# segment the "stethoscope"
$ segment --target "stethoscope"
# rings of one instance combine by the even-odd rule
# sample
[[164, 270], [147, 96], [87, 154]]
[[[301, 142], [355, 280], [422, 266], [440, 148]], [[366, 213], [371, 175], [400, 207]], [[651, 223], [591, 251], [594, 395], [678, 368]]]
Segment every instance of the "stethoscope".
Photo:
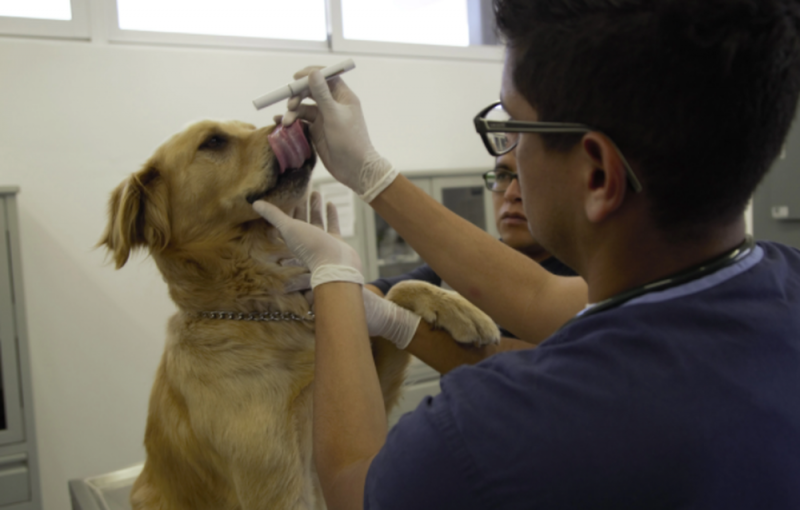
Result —
[[752, 253], [755, 247], [755, 243], [752, 237], [747, 235], [742, 243], [724, 254], [660, 280], [626, 291], [599, 302], [573, 318], [562, 326], [563, 328], [585, 317], [622, 306], [626, 302], [647, 294], [673, 288], [698, 279], [735, 264], [739, 262]]

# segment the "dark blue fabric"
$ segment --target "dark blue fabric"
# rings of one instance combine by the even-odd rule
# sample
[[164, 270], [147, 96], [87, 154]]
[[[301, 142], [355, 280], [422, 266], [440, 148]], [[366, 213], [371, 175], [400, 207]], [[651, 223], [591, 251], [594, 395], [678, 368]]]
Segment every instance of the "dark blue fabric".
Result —
[[369, 283], [380, 289], [385, 296], [391, 288], [398, 283], [407, 280], [417, 280], [427, 282], [437, 286], [441, 285], [442, 280], [433, 270], [430, 266], [424, 264], [407, 273], [395, 277], [381, 278]]
[[577, 273], [571, 268], [556, 258], [551, 256], [540, 263], [541, 266], [549, 272], [556, 275], [561, 276], [577, 276]]
[[[441, 286], [442, 280], [429, 265], [423, 264], [408, 273], [394, 277], [382, 278], [373, 281], [369, 283], [379, 288], [384, 295], [396, 284], [406, 280], [418, 280], [427, 282], [437, 286]], [[541, 263], [542, 267], [553, 274], [561, 276], [576, 276], [577, 274], [570, 268], [562, 262], [554, 257], [550, 257]]]
[[800, 252], [774, 243], [761, 243], [765, 256], [756, 266], [708, 290], [664, 302], [621, 307], [579, 319], [551, 337], [536, 349], [498, 354], [477, 365], [458, 368], [441, 378], [442, 392], [401, 419], [370, 468], [365, 489], [365, 508], [372, 509], [610, 509], [800, 509]]

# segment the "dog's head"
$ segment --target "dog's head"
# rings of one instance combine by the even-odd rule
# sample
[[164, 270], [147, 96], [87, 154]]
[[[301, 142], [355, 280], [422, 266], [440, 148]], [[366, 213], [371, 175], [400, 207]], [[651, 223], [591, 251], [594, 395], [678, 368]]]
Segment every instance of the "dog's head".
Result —
[[[230, 122], [202, 121], [191, 126], [173, 137], [160, 147], [140, 171], [133, 174], [114, 190], [110, 201], [109, 222], [100, 243], [110, 251], [118, 268], [124, 266], [134, 248], [147, 248], [152, 253], [160, 253], [170, 248], [225, 235], [250, 222], [263, 221], [251, 206], [256, 199], [265, 199], [288, 212], [304, 199], [311, 172], [316, 161], [313, 151], [287, 159], [295, 168], [282, 169], [276, 157], [294, 149], [283, 145], [297, 141], [278, 136], [272, 141], [277, 146], [272, 148], [268, 136], [276, 127], [272, 126], [259, 129], [249, 124], [234, 121]], [[293, 137], [308, 137], [307, 130], [298, 126]]]

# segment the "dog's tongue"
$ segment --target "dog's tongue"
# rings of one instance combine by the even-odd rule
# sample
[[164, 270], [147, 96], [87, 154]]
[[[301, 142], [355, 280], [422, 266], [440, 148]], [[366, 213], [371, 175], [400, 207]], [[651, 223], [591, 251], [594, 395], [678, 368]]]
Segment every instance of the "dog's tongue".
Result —
[[281, 173], [292, 168], [300, 168], [305, 160], [311, 156], [311, 149], [304, 134], [301, 122], [296, 121], [286, 128], [280, 125], [267, 137], [279, 163]]

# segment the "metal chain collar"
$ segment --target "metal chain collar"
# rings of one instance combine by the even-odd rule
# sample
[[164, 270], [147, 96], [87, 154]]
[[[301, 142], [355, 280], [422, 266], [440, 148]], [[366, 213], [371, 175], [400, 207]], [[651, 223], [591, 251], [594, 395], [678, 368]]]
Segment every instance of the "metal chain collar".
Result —
[[313, 311], [309, 310], [304, 318], [291, 312], [281, 312], [277, 311], [273, 312], [251, 313], [240, 313], [220, 311], [202, 312], [197, 313], [201, 318], [208, 319], [218, 319], [244, 321], [264, 322], [275, 321], [301, 321], [312, 322], [316, 319]]

